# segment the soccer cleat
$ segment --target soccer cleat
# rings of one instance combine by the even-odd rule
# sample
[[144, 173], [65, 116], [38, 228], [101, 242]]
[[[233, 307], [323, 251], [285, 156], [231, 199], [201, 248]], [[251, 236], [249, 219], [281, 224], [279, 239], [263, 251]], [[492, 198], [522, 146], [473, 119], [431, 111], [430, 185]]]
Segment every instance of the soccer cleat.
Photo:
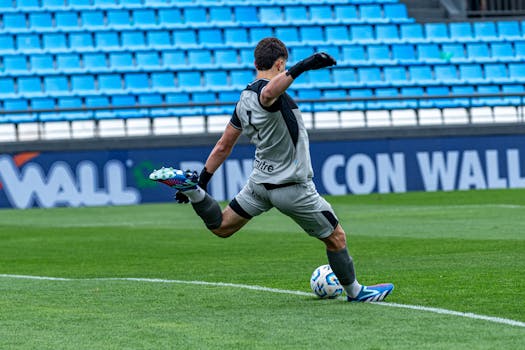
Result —
[[184, 171], [176, 169], [171, 167], [167, 168], [163, 167], [161, 169], [155, 170], [149, 175], [149, 179], [155, 181], [162, 183], [178, 190], [183, 191], [196, 188], [199, 178], [198, 172], [188, 170]]
[[391, 293], [394, 288], [394, 284], [386, 283], [385, 284], [381, 284], [369, 286], [362, 286], [361, 290], [358, 295], [354, 298], [348, 296], [347, 299], [350, 302], [378, 302], [383, 300]]

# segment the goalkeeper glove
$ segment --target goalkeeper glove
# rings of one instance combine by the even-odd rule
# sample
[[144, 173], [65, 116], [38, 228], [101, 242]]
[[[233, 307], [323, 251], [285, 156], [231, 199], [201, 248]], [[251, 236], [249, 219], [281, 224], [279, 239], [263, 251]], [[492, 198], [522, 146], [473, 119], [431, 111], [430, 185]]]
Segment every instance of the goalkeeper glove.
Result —
[[309, 70], [315, 70], [331, 66], [336, 65], [335, 59], [326, 53], [320, 52], [321, 53], [316, 53], [292, 66], [287, 72], [286, 74], [291, 76], [294, 80], [301, 74]]

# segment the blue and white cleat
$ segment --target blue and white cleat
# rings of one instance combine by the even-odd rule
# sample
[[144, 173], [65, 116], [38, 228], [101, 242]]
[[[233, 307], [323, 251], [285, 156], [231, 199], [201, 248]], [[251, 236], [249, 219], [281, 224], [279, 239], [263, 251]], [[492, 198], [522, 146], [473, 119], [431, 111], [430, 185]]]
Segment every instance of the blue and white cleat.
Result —
[[391, 293], [394, 288], [394, 284], [386, 283], [385, 284], [381, 284], [369, 286], [362, 286], [361, 290], [358, 295], [354, 298], [348, 296], [346, 301], [353, 302], [378, 302], [383, 300]]
[[161, 169], [155, 170], [149, 175], [149, 179], [155, 181], [162, 183], [178, 190], [183, 191], [196, 188], [199, 178], [198, 172], [188, 170], [184, 171], [176, 169], [171, 167], [167, 168], [163, 167]]

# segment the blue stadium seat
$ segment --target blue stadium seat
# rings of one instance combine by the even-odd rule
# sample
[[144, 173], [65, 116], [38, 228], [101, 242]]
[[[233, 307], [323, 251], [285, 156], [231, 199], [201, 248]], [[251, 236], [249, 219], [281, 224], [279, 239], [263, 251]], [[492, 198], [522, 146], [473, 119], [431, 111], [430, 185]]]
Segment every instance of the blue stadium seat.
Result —
[[172, 43], [170, 33], [167, 31], [147, 31], [146, 34], [146, 39], [148, 46], [158, 48], [165, 48], [172, 47]]
[[[352, 5], [335, 5], [334, 7], [335, 17], [335, 21], [343, 23], [351, 23], [349, 24], [355, 23], [362, 22], [358, 15], [356, 6]], [[331, 20], [331, 16], [325, 19], [325, 23]]]
[[343, 62], [347, 63], [360, 64], [365, 63], [367, 60], [365, 53], [365, 46], [361, 45], [346, 45], [342, 47], [342, 52]]
[[108, 67], [106, 60], [106, 56], [102, 53], [85, 53], [87, 54], [83, 54], [83, 64], [85, 69], [91, 71], [102, 71], [107, 69]]
[[206, 87], [217, 90], [221, 89], [223, 90], [227, 88], [228, 84], [228, 76], [226, 72], [224, 71], [205, 71], [204, 74], [204, 83]]
[[311, 55], [315, 52], [314, 48], [311, 46], [298, 46], [292, 48], [289, 53], [289, 58], [288, 60], [290, 64], [294, 64], [305, 58], [309, 57]]
[[359, 8], [360, 18], [365, 21], [369, 22], [376, 23], [387, 21], [383, 16], [382, 12], [381, 5], [377, 4], [372, 4], [368, 5], [360, 5]]
[[118, 74], [102, 74], [98, 76], [98, 85], [99, 89], [101, 92], [110, 93], [121, 92], [122, 90], [122, 83], [121, 76]]
[[421, 24], [415, 23], [409, 24], [403, 24], [399, 25], [400, 31], [401, 40], [406, 42], [411, 43], [426, 42], [426, 39], [423, 32], [423, 28]]
[[460, 41], [465, 42], [474, 40], [473, 36], [472, 27], [470, 23], [466, 22], [457, 22], [455, 23], [449, 23], [450, 38], [456, 41]]
[[236, 6], [235, 5], [234, 10], [235, 21], [244, 25], [249, 24], [258, 23], [257, 8], [254, 6]]
[[337, 61], [339, 61], [341, 57], [340, 51], [338, 45], [320, 45], [318, 46], [317, 47], [317, 51], [320, 52], [325, 52], [332, 56]]
[[416, 48], [418, 60], [427, 63], [433, 63], [440, 62], [442, 61], [441, 52], [438, 45], [436, 44], [420, 44], [416, 46]]
[[[4, 109], [7, 111], [24, 110], [28, 109], [28, 100], [24, 99], [13, 99], [4, 101]], [[14, 123], [33, 122], [37, 120], [37, 114], [12, 114], [7, 116], [7, 121]]]
[[264, 23], [280, 23], [284, 22], [283, 18], [283, 14], [281, 8], [279, 7], [267, 6], [269, 7], [260, 7], [259, 10], [259, 17], [261, 22]]
[[36, 55], [31, 55], [30, 58], [30, 63], [31, 69], [32, 71], [41, 73], [52, 72], [54, 71], [54, 65], [53, 56], [48, 54], [40, 54]]
[[351, 40], [351, 41], [365, 43], [374, 41], [374, 34], [373, 27], [370, 25], [352, 25], [354, 26], [350, 26]]
[[78, 13], [76, 12], [56, 12], [55, 15], [56, 28], [67, 29], [65, 28], [70, 29], [75, 28], [79, 26], [78, 17]]
[[397, 23], [404, 22], [411, 22], [414, 20], [409, 18], [405, 4], [400, 3], [396, 3], [394, 4], [385, 4], [383, 5], [384, 13], [384, 17], [393, 21]]
[[38, 10], [40, 9], [40, 5], [39, 0], [17, 0], [17, 6], [19, 9], [28, 10]]
[[209, 12], [210, 18], [210, 22], [218, 25], [222, 25], [230, 23], [232, 23], [232, 16], [231, 7], [223, 6], [225, 7], [210, 7]]
[[21, 73], [28, 72], [28, 69], [26, 56], [22, 55], [14, 55], [12, 56], [4, 56], [4, 68], [6, 72], [11, 72], [19, 74]]
[[233, 46], [243, 45], [248, 42], [249, 42], [248, 37], [248, 33], [247, 29], [243, 28], [225, 28], [224, 30], [225, 42], [227, 45], [234, 47]]
[[129, 52], [112, 52], [109, 54], [109, 58], [110, 68], [114, 71], [119, 71], [133, 69], [134, 67], [132, 54]]
[[485, 77], [485, 81], [491, 83], [499, 83], [506, 82], [508, 81], [508, 77], [507, 70], [505, 64], [499, 63], [495, 63], [493, 64], [486, 64], [484, 65]]
[[357, 78], [356, 74], [355, 69], [351, 68], [337, 68], [332, 71], [334, 83], [335, 83], [336, 87], [342, 87], [355, 86], [357, 82]]
[[147, 46], [145, 36], [143, 31], [125, 31], [121, 33], [122, 47], [129, 49], [143, 48]]
[[65, 7], [65, 3], [64, 0], [42, 0], [42, 8], [47, 10], [51, 10], [62, 9]]
[[[115, 2], [115, 0], [92, 0], [93, 2], [94, 7], [101, 8], [113, 8], [117, 6]], [[117, 2], [118, 4], [118, 1]]]
[[[89, 111], [72, 111], [70, 112], [65, 112], [49, 114], [45, 119], [48, 121], [55, 120], [81, 120], [88, 119], [93, 117], [93, 112]], [[78, 97], [63, 97], [58, 99], [58, 108], [78, 108], [82, 107], [82, 99]]]
[[[421, 103], [421, 106], [425, 108], [432, 108], [430, 107], [442, 108], [457, 107], [453, 100], [449, 99], [435, 99], [433, 100], [425, 101], [424, 99]], [[449, 95], [450, 91], [449, 87], [445, 86], [436, 86], [432, 87], [428, 87], [426, 90], [428, 96], [440, 96]]]
[[303, 26], [305, 27], [300, 27], [300, 34], [301, 40], [303, 43], [310, 44], [317, 44], [327, 42], [324, 38], [323, 31], [322, 27], [318, 26]]
[[[166, 110], [169, 114], [167, 115], [185, 115], [189, 116], [194, 115], [203, 115], [203, 107], [196, 107], [192, 106], [190, 107], [172, 107]], [[178, 93], [174, 94], [165, 94], [166, 104], [184, 104], [190, 102], [190, 98], [188, 93]], [[160, 110], [159, 113], [163, 113]]]
[[[502, 85], [502, 92], [505, 93], [509, 94], [516, 93], [521, 93], [525, 92], [523, 85]], [[524, 104], [524, 99], [523, 97], [515, 96], [507, 96], [509, 97], [505, 97], [505, 102], [510, 105], [515, 105], [519, 106]]]
[[138, 93], [147, 91], [150, 89], [149, 84], [148, 74], [144, 73], [128, 73], [124, 75], [124, 84], [126, 89], [134, 93]]
[[178, 46], [182, 46], [186, 47], [197, 46], [197, 39], [196, 32], [193, 30], [177, 30], [173, 32], [173, 34], [174, 44]]
[[195, 72], [191, 71], [192, 72], [178, 72], [178, 83], [179, 87], [187, 91], [192, 91], [199, 90], [202, 88], [201, 81], [201, 75], [199, 72]]
[[431, 41], [437, 42], [450, 41], [447, 28], [447, 25], [443, 23], [427, 23], [423, 26], [425, 27], [426, 38]]
[[95, 93], [96, 91], [95, 83], [95, 79], [93, 75], [73, 75], [71, 78], [71, 82], [72, 90], [73, 92], [82, 94], [89, 93]]
[[157, 25], [155, 11], [152, 9], [134, 9], [132, 12], [132, 16], [133, 24], [135, 28], [141, 28], [146, 29], [155, 27]]
[[[373, 97], [373, 93], [371, 89], [351, 89], [350, 92], [350, 97], [357, 98], [364, 98]], [[361, 110], [368, 109], [371, 107], [369, 107], [370, 101], [364, 101], [360, 102], [356, 101], [357, 102], [351, 102], [350, 107], [352, 109], [357, 109]]]
[[18, 49], [18, 50], [22, 51], [29, 52], [37, 50], [41, 50], [41, 47], [39, 35], [35, 34], [21, 34], [16, 36], [16, 45]]
[[15, 83], [13, 78], [7, 77], [0, 77], [0, 96], [4, 97], [14, 96], [16, 92], [15, 89]]
[[[55, 99], [53, 98], [32, 98], [30, 101], [32, 110], [33, 109], [54, 109], [55, 107]], [[38, 120], [40, 121], [44, 121], [57, 120], [61, 118], [61, 115], [57, 113], [39, 113]]]
[[327, 26], [325, 27], [326, 37], [326, 41], [327, 43], [336, 44], [340, 44], [348, 42], [349, 40], [348, 28], [345, 26]]
[[275, 29], [276, 33], [276, 37], [280, 38], [286, 45], [294, 44], [298, 44], [302, 42], [300, 40], [299, 38], [298, 29], [295, 27], [279, 27]]
[[489, 51], [488, 44], [484, 43], [470, 43], [466, 45], [467, 53], [467, 57], [472, 61], [478, 62], [479, 61], [485, 61], [490, 59], [491, 55]]
[[520, 29], [519, 22], [515, 21], [499, 21], [496, 23], [499, 36], [499, 37], [507, 40], [511, 40], [521, 38], [522, 34]]
[[[474, 105], [489, 106], [497, 106], [505, 104], [504, 99], [497, 97], [483, 97], [481, 98], [474, 99], [473, 103]], [[499, 93], [501, 92], [498, 86], [488, 85], [477, 85], [477, 92], [483, 94], [488, 94]]]
[[108, 10], [107, 13], [107, 23], [109, 27], [115, 28], [130, 27], [132, 22], [130, 20], [130, 16], [129, 11], [125, 10]]
[[381, 71], [379, 67], [361, 67], [357, 68], [358, 80], [361, 84], [366, 85], [373, 85], [373, 86], [384, 83], [382, 78], [381, 75]]
[[307, 8], [304, 6], [285, 6], [284, 9], [284, 14], [285, 22], [293, 24], [304, 24], [309, 22], [308, 17]]
[[222, 30], [218, 29], [199, 29], [199, 36], [198, 34], [200, 44], [208, 46], [222, 46], [224, 42], [222, 36]]
[[46, 33], [42, 35], [43, 47], [45, 49], [55, 51], [63, 51], [68, 49], [66, 38], [66, 35], [62, 33]]
[[512, 82], [525, 82], [525, 63], [510, 63], [508, 66], [509, 74], [509, 78], [510, 78]]
[[[161, 94], [142, 94], [138, 95], [138, 104], [141, 105], [161, 105], [163, 102], [163, 98]], [[162, 109], [157, 109], [155, 108], [148, 111], [144, 111], [143, 113], [148, 115], [155, 116]]]
[[23, 31], [27, 29], [26, 20], [26, 15], [23, 13], [7, 13], [3, 15], [3, 25], [6, 30], [18, 32]]
[[[423, 96], [424, 92], [422, 87], [401, 87], [401, 95], [406, 97]], [[405, 99], [404, 101], [406, 104], [407, 108], [420, 108], [420, 104], [421, 100]]]
[[456, 67], [453, 65], [438, 65], [434, 67], [435, 77], [437, 83], [446, 84], [454, 84], [459, 82]]
[[81, 67], [80, 56], [77, 54], [60, 54], [56, 56], [57, 68], [59, 70], [62, 72], [75, 72], [84, 71]]
[[318, 70], [308, 71], [308, 78], [312, 87], [321, 88], [332, 87], [333, 85], [332, 79], [331, 77], [330, 70], [326, 69], [321, 69], [323, 70]]
[[[41, 30], [39, 31], [45, 30], [49, 30], [53, 28], [53, 26], [52, 17], [50, 12], [34, 12], [29, 14], [29, 23], [31, 28], [34, 29]], [[5, 14], [4, 16], [4, 21], [5, 19]], [[24, 26], [25, 28], [25, 24], [24, 22]]]
[[67, 2], [70, 7], [77, 9], [88, 9], [92, 8], [92, 5], [90, 0], [68, 0]]
[[112, 49], [119, 48], [120, 46], [118, 35], [116, 32], [106, 32], [100, 31], [102, 32], [96, 32], [95, 34], [95, 38], [96, 46], [101, 49]]
[[209, 68], [213, 66], [212, 55], [210, 50], [204, 49], [200, 49], [196, 50], [188, 50], [188, 61], [190, 66], [202, 68]]
[[155, 52], [137, 52], [136, 55], [136, 64], [138, 68], [147, 70], [151, 69], [160, 68], [160, 64], [159, 55], [158, 53], [154, 51]]
[[164, 66], [171, 68], [178, 68], [185, 67], [187, 66], [186, 59], [184, 52], [185, 51], [179, 50], [171, 50], [167, 51], [162, 51], [162, 61]]
[[67, 77], [63, 76], [48, 76], [44, 77], [44, 88], [46, 93], [49, 94], [64, 94], [69, 92], [68, 81]]
[[463, 44], [444, 44], [442, 47], [442, 55], [444, 60], [447, 61], [459, 62], [466, 61], [465, 49], [464, 48]]
[[235, 50], [231, 49], [220, 49], [215, 51], [215, 63], [221, 67], [225, 68], [226, 67], [233, 67], [238, 66], [238, 62], [237, 53]]
[[161, 73], [153, 73], [151, 74], [151, 78], [152, 88], [158, 91], [169, 91], [175, 89], [175, 78], [173, 73], [169, 72], [163, 72]]
[[426, 65], [418, 66], [414, 65], [408, 67], [409, 71], [410, 81], [418, 85], [435, 84], [436, 82], [433, 77], [432, 70], [430, 66]]
[[511, 43], [507, 42], [502, 42], [500, 43], [496, 42], [492, 42], [490, 45], [492, 58], [495, 60], [506, 62], [512, 61], [517, 59], [514, 54], [513, 48]]
[[[381, 100], [377, 102], [369, 102], [369, 108], [386, 109], [394, 109], [407, 108], [408, 104], [404, 101], [396, 100]], [[380, 97], [395, 97], [399, 96], [398, 90], [395, 88], [378, 88], [375, 92], [375, 96]]]
[[379, 24], [375, 26], [376, 35], [376, 39], [381, 41], [385, 43], [393, 43], [399, 41], [399, 37], [398, 26], [393, 24]]
[[0, 34], [0, 53], [14, 51], [15, 49], [15, 40], [13, 36], [11, 35], [3, 34], [5, 35]]
[[[310, 20], [315, 23], [320, 24], [333, 23], [334, 19], [332, 13], [332, 9], [328, 6], [321, 5], [319, 6], [310, 6]], [[337, 12], [336, 10], [336, 15], [340, 15]], [[346, 13], [346, 14], [350, 16], [350, 13]], [[337, 17], [336, 19], [342, 19], [338, 17]], [[345, 19], [349, 18], [351, 17], [345, 17]]]
[[236, 89], [243, 89], [250, 83], [254, 80], [254, 72], [251, 70], [233, 70], [230, 75], [232, 87]]
[[160, 8], [158, 11], [158, 25], [168, 28], [179, 26], [183, 23], [181, 10], [178, 8]]
[[459, 65], [459, 76], [462, 81], [473, 84], [479, 83], [483, 83], [484, 81], [483, 73], [481, 65], [477, 64], [462, 64], [464, 65]]
[[69, 36], [69, 42], [70, 48], [75, 49], [92, 49], [94, 45], [93, 37], [91, 33], [70, 33]]
[[372, 61], [374, 65], [378, 65], [390, 63], [392, 59], [388, 45], [367, 45], [368, 60]]
[[409, 44], [395, 44], [393, 45], [392, 46], [392, 58], [397, 61], [403, 63], [416, 63], [417, 59], [415, 55], [415, 50], [413, 45]]
[[479, 40], [484, 40], [489, 41], [493, 40], [497, 38], [495, 22], [475, 22], [473, 23], [474, 33], [474, 37]]
[[260, 28], [250, 28], [249, 31], [250, 35], [251, 43], [255, 44], [258, 42], [262, 39], [268, 37], [273, 36], [273, 33], [271, 28], [267, 27], [262, 27]]
[[521, 59], [525, 58], [525, 43], [521, 42], [515, 42], [514, 44], [514, 48], [515, 56], [520, 59]]
[[384, 75], [385, 81], [393, 85], [403, 85], [408, 83], [407, 74], [405, 67], [397, 66], [395, 67], [385, 67], [384, 70]]
[[101, 11], [82, 11], [81, 14], [81, 18], [82, 26], [86, 28], [102, 28], [105, 26], [104, 19], [104, 13]]
[[184, 22], [190, 24], [203, 24], [207, 23], [207, 19], [206, 10], [204, 7], [185, 7], [183, 13], [184, 18]]

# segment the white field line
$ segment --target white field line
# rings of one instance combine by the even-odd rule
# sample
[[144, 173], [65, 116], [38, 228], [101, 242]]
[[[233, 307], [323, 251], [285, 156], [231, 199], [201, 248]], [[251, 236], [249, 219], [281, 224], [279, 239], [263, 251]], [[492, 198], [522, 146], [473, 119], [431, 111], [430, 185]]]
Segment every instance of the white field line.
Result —
[[[226, 287], [239, 288], [258, 291], [293, 295], [308, 296], [312, 296], [312, 293], [297, 291], [272, 288], [254, 285], [249, 285], [219, 282], [194, 281], [144, 278], [89, 278], [81, 279], [53, 277], [21, 275], [0, 274], [0, 278], [9, 278], [35, 280], [58, 281], [126, 281], [152, 283], [166, 283]], [[413, 310], [429, 312], [438, 314], [454, 316], [467, 318], [520, 327], [525, 327], [525, 322], [518, 321], [510, 319], [502, 318], [455, 311], [451, 310], [415, 305], [402, 304], [385, 302], [371, 303], [372, 304], [382, 306], [408, 309]]]

